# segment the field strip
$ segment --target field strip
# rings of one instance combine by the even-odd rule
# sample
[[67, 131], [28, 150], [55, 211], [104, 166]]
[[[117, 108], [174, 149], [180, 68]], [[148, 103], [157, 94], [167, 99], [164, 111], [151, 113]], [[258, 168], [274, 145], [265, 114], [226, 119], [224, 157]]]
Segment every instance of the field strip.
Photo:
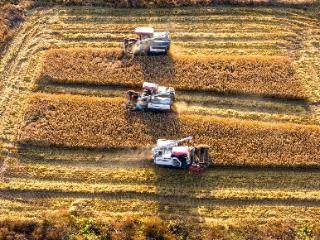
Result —
[[[218, 42], [212, 41], [208, 42], [200, 41], [195, 42], [193, 41], [177, 41], [172, 44], [172, 49], [179, 49], [175, 51], [183, 53], [188, 53], [188, 51], [200, 51], [205, 48], [210, 49], [211, 51], [215, 51], [219, 50], [225, 52], [220, 54], [225, 56], [226, 52], [231, 53], [236, 52], [237, 49], [243, 55], [249, 55], [251, 50], [256, 55], [272, 55], [276, 56], [283, 55], [287, 54], [287, 49], [290, 48], [290, 41], [284, 40], [269, 40], [267, 41], [249, 41], [245, 42], [233, 41], [224, 41]], [[51, 48], [54, 49], [54, 48], [59, 49], [87, 47], [96, 48], [110, 48], [114, 47], [118, 48], [122, 47], [122, 41], [115, 41], [111, 39], [97, 38], [95, 39], [93, 35], [92, 38], [61, 38], [57, 41], [52, 43]], [[233, 52], [229, 52], [229, 49], [234, 49]], [[206, 56], [209, 54], [207, 52]]]
[[[186, 170], [182, 170], [161, 168], [152, 164], [151, 159], [145, 161], [150, 163], [143, 168], [123, 167], [118, 165], [110, 166], [91, 164], [83, 165], [81, 161], [69, 159], [69, 164], [46, 161], [27, 161], [21, 160], [15, 164], [13, 163], [9, 166], [5, 175], [6, 179], [23, 177], [27, 179], [64, 181], [78, 183], [82, 182], [91, 183], [104, 183], [139, 184], [137, 183], [156, 185], [160, 187], [169, 186], [179, 188], [180, 184], [179, 179], [183, 180], [186, 185], [191, 189], [220, 189], [224, 188], [241, 189], [248, 188], [253, 190], [257, 190], [266, 188], [271, 189], [282, 189], [285, 191], [296, 191], [301, 192], [302, 190], [319, 191], [320, 187], [318, 180], [320, 174], [319, 170], [313, 169], [302, 170], [298, 169], [275, 169], [269, 168], [264, 169], [250, 168], [210, 168], [200, 176], [197, 174], [188, 174]], [[199, 182], [194, 180], [199, 178]]]
[[[320, 102], [320, 61], [319, 63], [320, 55], [320, 48], [319, 43], [320, 39], [320, 35], [319, 28], [316, 32], [312, 29], [306, 30], [304, 35], [305, 39], [303, 42], [303, 48], [299, 51], [300, 57], [295, 61], [297, 68], [297, 73], [303, 78], [304, 78], [310, 91], [313, 96], [314, 101]], [[314, 43], [317, 42], [317, 44]]]
[[[263, 56], [207, 56], [202, 58], [175, 53], [172, 53], [167, 56], [137, 57], [133, 61], [126, 59], [120, 58], [120, 48], [105, 49], [87, 48], [85, 49], [60, 49], [48, 51], [44, 58], [44, 65], [38, 80], [44, 80], [59, 83], [77, 83], [103, 85], [119, 85], [127, 87], [140, 87], [144, 81], [153, 81], [162, 85], [169, 85], [176, 88], [176, 90], [199, 90], [226, 93], [255, 95], [289, 99], [308, 99], [308, 96], [305, 92], [303, 84], [296, 76], [291, 60], [285, 56], [261, 57]], [[161, 70], [162, 74], [158, 75]]]
[[[88, 167], [98, 165], [109, 167], [117, 167], [117, 163], [121, 166], [126, 163], [130, 165], [140, 161], [145, 163], [150, 167], [151, 155], [151, 147], [147, 147], [131, 149], [123, 149], [119, 148], [115, 149], [74, 148], [58, 147], [51, 146], [49, 147], [43, 147], [32, 145], [19, 145], [17, 152], [13, 157], [17, 158], [22, 163], [27, 163], [38, 164], [42, 163], [49, 164], [51, 163], [63, 166], [76, 166], [78, 161], [80, 166]], [[258, 172], [263, 175], [266, 174], [281, 172], [284, 176], [286, 173], [295, 174], [298, 172], [307, 173], [318, 173], [319, 169], [318, 167], [313, 168], [297, 167], [273, 167], [235, 166], [222, 166], [217, 165], [218, 167], [209, 168], [209, 171], [218, 172], [230, 171], [230, 173], [239, 172], [239, 173], [244, 172]], [[111, 162], [111, 166], [107, 165], [110, 160]]]
[[[30, 100], [24, 118], [24, 125], [20, 134], [19, 143], [46, 146], [84, 147], [105, 149], [116, 148], [126, 148], [152, 146], [160, 138], [179, 138], [190, 135], [194, 136], [195, 143], [206, 142], [210, 147], [210, 153], [216, 164], [230, 165], [288, 166], [318, 166], [319, 148], [317, 148], [319, 126], [312, 125], [289, 124], [239, 120], [209, 116], [188, 115], [172, 113], [161, 114], [128, 112], [123, 108], [124, 100], [120, 98], [109, 98], [87, 97], [75, 95], [58, 95], [37, 93]], [[125, 134], [125, 142], [121, 137]], [[63, 131], [63, 136], [59, 133]], [[236, 130], [237, 135], [233, 134]]]
[[[277, 220], [300, 219], [303, 221], [308, 221], [319, 218], [319, 207], [309, 206], [289, 206], [263, 205], [236, 205], [228, 204], [198, 205], [197, 202], [190, 201], [178, 202], [165, 201], [165, 199], [161, 202], [152, 200], [123, 198], [113, 199], [109, 199], [86, 197], [81, 198], [69, 196], [59, 196], [56, 194], [46, 197], [41, 194], [35, 194], [24, 192], [16, 193], [10, 192], [10, 198], [1, 194], [0, 199], [1, 219], [6, 217], [5, 213], [10, 214], [13, 218], [19, 215], [19, 219], [24, 218], [38, 218], [45, 215], [51, 211], [68, 211], [76, 203], [82, 207], [76, 211], [81, 215], [88, 213], [98, 216], [108, 216], [112, 217], [121, 216], [160, 216], [165, 219], [184, 218], [193, 218], [195, 222], [202, 221], [204, 217], [207, 221], [232, 222], [237, 222], [241, 221], [249, 216], [251, 220], [264, 219], [279, 219]], [[2, 207], [7, 205], [7, 209]], [[23, 197], [23, 202], [20, 201]], [[41, 209], [40, 211], [35, 209]]]
[[[199, 90], [192, 90], [184, 91], [176, 90], [177, 96], [177, 100], [180, 101], [199, 103], [212, 103], [220, 105], [226, 102], [231, 102], [236, 101], [240, 103], [245, 102], [241, 105], [251, 106], [247, 101], [252, 101], [251, 105], [262, 104], [266, 105], [265, 109], [280, 109], [284, 110], [290, 107], [292, 105], [299, 106], [302, 108], [293, 110], [299, 113], [307, 111], [306, 107], [310, 104], [314, 104], [314, 102], [309, 102], [304, 100], [298, 99], [297, 100], [272, 97], [261, 97], [253, 95], [245, 94], [220, 93], [208, 91], [203, 91]], [[142, 86], [133, 87], [122, 85], [110, 85], [90, 84], [86, 84], [63, 82], [58, 82], [42, 79], [41, 78], [35, 91], [47, 93], [70, 94], [103, 97], [126, 97], [126, 92], [131, 89], [137, 91], [141, 91]], [[258, 109], [260, 109], [260, 105]]]
[[[292, 8], [289, 12], [286, 8], [282, 8], [266, 7], [261, 8], [241, 7], [241, 8], [229, 6], [218, 6], [214, 7], [199, 8], [195, 7], [193, 8], [188, 7], [170, 8], [153, 9], [149, 11], [149, 15], [159, 16], [176, 15], [191, 16], [198, 15], [241, 15], [248, 16], [249, 14], [253, 14], [256, 16], [278, 16], [282, 17], [285, 15], [289, 18], [298, 19], [306, 21], [309, 20], [314, 21], [314, 17], [309, 15], [305, 11]], [[116, 9], [89, 7], [70, 6], [69, 8], [63, 7], [58, 7], [53, 11], [58, 12], [62, 15], [78, 15], [89, 14], [104, 15], [127, 16], [129, 13], [133, 16], [145, 16], [145, 9], [136, 9], [133, 11], [130, 9]]]
[[[175, 32], [170, 35], [173, 40], [173, 45], [177, 42], [203, 42], [207, 41], [218, 42], [218, 43], [223, 41], [230, 42], [242, 42], [246, 41], [256, 43], [260, 41], [263, 43], [266, 42], [286, 41], [288, 44], [292, 44], [302, 37], [296, 33], [288, 31], [267, 32], [262, 30], [260, 31], [253, 32], [253, 30], [243, 30], [237, 33], [224, 31], [222, 29], [213, 33], [212, 32], [204, 32], [199, 30], [192, 33], [187, 34], [182, 30], [176, 29]], [[111, 29], [109, 26], [104, 28], [94, 28], [84, 27], [83, 31], [79, 26], [79, 29], [66, 26], [67, 27], [57, 31], [54, 27], [51, 31], [51, 34], [65, 40], [74, 39], [99, 38], [104, 39], [107, 41], [113, 41], [117, 42], [122, 43], [123, 39], [127, 37], [132, 35], [132, 29], [125, 30], [119, 31], [120, 30]]]
[[[34, 165], [41, 164], [55, 165], [59, 166], [83, 168], [89, 167], [113, 168], [117, 169], [119, 168], [126, 169], [147, 168], [152, 167], [152, 169], [156, 168], [152, 162], [151, 147], [134, 149], [95, 149], [56, 147], [43, 147], [32, 145], [20, 145], [16, 154], [11, 156], [19, 160], [19, 165], [25, 163]], [[227, 166], [216, 164], [215, 167], [209, 168], [205, 175], [225, 174], [235, 175], [239, 174], [239, 180], [243, 174], [248, 172], [249, 176], [254, 175], [253, 179], [241, 180], [245, 183], [256, 182], [254, 179], [260, 179], [264, 175], [266, 180], [274, 174], [280, 174], [276, 178], [281, 179], [288, 174], [291, 176], [300, 173], [308, 173], [311, 174], [305, 180], [313, 178], [313, 174], [319, 173], [319, 168], [317, 167], [283, 167], [279, 166], [275, 167], [234, 166]], [[313, 186], [313, 184], [309, 184], [306, 188]], [[254, 176], [257, 171], [259, 176]], [[185, 175], [185, 171], [183, 169], [183, 176]], [[165, 177], [169, 179], [170, 175]], [[273, 185], [268, 183], [269, 187]], [[234, 178], [231, 182], [235, 182]]]
[[[243, 8], [225, 6], [221, 7], [217, 6], [215, 7], [208, 7], [204, 8], [192, 7], [166, 8], [157, 9], [157, 8], [148, 11], [148, 15], [156, 17], [171, 15], [172, 16], [177, 15], [181, 15], [186, 17], [197, 16], [207, 16], [205, 15], [213, 16], [232, 16], [237, 17], [241, 16], [248, 17], [248, 14], [253, 14], [259, 17], [267, 17], [278, 16], [283, 17], [284, 12], [288, 18], [296, 19], [300, 19], [306, 21], [308, 20], [313, 21], [315, 17], [308, 16], [304, 11], [297, 9], [289, 9], [292, 11], [286, 11], [286, 9], [278, 8], [259, 8], [241, 7]], [[87, 15], [96, 15], [119, 16], [128, 16], [129, 13], [134, 17], [146, 17], [146, 9], [136, 9], [133, 11], [130, 9], [116, 9], [89, 7], [83, 7], [71, 6], [67, 8], [65, 7], [57, 7], [54, 11], [60, 13], [58, 14], [66, 16]]]
[[[175, 31], [170, 35], [174, 42], [179, 41], [186, 41], [191, 40], [196, 42], [201, 41], [223, 41], [221, 40], [228, 41], [234, 40], [243, 41], [257, 41], [259, 40], [263, 42], [274, 40], [292, 40], [298, 38], [299, 36], [297, 33], [289, 31], [263, 32], [255, 32], [242, 30], [242, 32], [235, 33], [230, 31], [231, 32], [202, 32], [200, 28], [198, 31], [187, 33], [182, 30], [175, 29]], [[99, 27], [90, 29], [91, 28], [84, 28], [84, 31], [79, 25], [79, 28], [73, 28], [68, 25], [66, 28], [57, 29], [53, 28], [51, 34], [56, 35], [60, 37], [68, 39], [73, 38], [88, 38], [92, 37], [99, 38], [103, 38], [120, 42], [129, 35], [132, 35], [132, 29], [128, 29], [127, 31], [121, 30], [121, 31], [113, 29], [108, 25], [103, 28]]]
[[[244, 15], [243, 16], [221, 15], [198, 15], [191, 17], [178, 15], [174, 16], [168, 16], [134, 16], [135, 21], [139, 22], [142, 24], [165, 23], [169, 24], [173, 21], [177, 23], [182, 23], [188, 25], [198, 24], [211, 22], [214, 23], [225, 24], [236, 22], [246, 24], [254, 23], [279, 25], [292, 26], [315, 26], [318, 22], [314, 19], [307, 23], [305, 22], [285, 17], [275, 16], [258, 16], [260, 17]], [[72, 15], [59, 15], [59, 21], [66, 24], [79, 23], [86, 22], [103, 23], [108, 22], [112, 24], [127, 24], [132, 22], [132, 16], [120, 16], [96, 15], [92, 14], [88, 15], [84, 14], [78, 15]]]
[[[2, 133], [6, 131], [2, 128], [6, 120], [7, 115], [14, 115], [12, 108], [12, 106], [16, 106], [15, 112], [19, 112], [18, 106], [20, 106], [24, 103], [22, 101], [31, 90], [33, 85], [29, 78], [32, 77], [33, 72], [38, 69], [37, 66], [37, 61], [42, 50], [39, 45], [44, 36], [39, 30], [41, 25], [45, 24], [46, 19], [35, 16], [32, 15], [18, 35], [2, 59], [0, 71], [2, 83], [5, 83], [5, 88], [2, 89], [0, 101], [1, 111], [1, 122], [0, 129]], [[36, 64], [30, 69], [29, 63]], [[19, 99], [15, 99], [15, 97], [19, 97]]]
[[[189, 55], [197, 55], [201, 56], [214, 55], [225, 56], [227, 50], [228, 54], [241, 56], [250, 55], [273, 56], [282, 56], [287, 53], [287, 50], [283, 48], [273, 48], [269, 46], [248, 46], [245, 48], [240, 48], [236, 46], [231, 46], [227, 48], [225, 47], [221, 47], [217, 46], [213, 48], [209, 46], [201, 46], [201, 48], [194, 47], [190, 46], [186, 46], [185, 44], [179, 46], [177, 44], [170, 49], [177, 49], [173, 51], [177, 51]], [[51, 43], [51, 49], [60, 49], [83, 48], [91, 47], [94, 48], [112, 48], [116, 47], [117, 48], [121, 47], [121, 43], [117, 42], [92, 41], [87, 41], [79, 39], [73, 41], [62, 41], [62, 40]]]
[[[288, 34], [294, 36], [298, 36], [299, 34], [295, 32], [303, 29], [300, 27], [293, 27], [288, 31], [287, 27], [279, 25], [273, 25], [253, 23], [251, 24], [249, 23], [244, 25], [236, 22], [232, 23], [222, 25], [213, 23], [214, 24], [188, 25], [175, 23], [173, 28], [173, 34], [179, 34], [181, 33], [186, 34], [186, 32], [191, 32], [188, 34], [213, 34], [222, 35], [227, 34], [238, 33], [233, 37], [244, 35], [248, 35], [261, 34], [273, 36], [279, 34]], [[79, 24], [77, 23], [67, 24], [57, 22], [49, 24], [48, 28], [54, 33], [59, 34], [60, 32], [65, 33], [70, 32], [78, 33], [82, 32], [86, 33], [88, 32], [93, 33], [104, 32], [112, 34], [131, 34], [136, 25], [135, 23], [121, 24], [121, 29], [119, 29], [119, 24], [102, 23], [98, 24], [94, 23], [85, 23]], [[157, 29], [167, 29], [169, 25], [162, 23], [151, 24]], [[232, 28], [236, 28], [236, 30]]]
[[58, 147], [52, 146], [48, 147], [28, 145], [19, 144], [17, 150], [17, 154], [22, 157], [29, 158], [45, 159], [54, 160], [69, 161], [70, 159], [82, 161], [88, 161], [86, 160], [97, 161], [103, 161], [107, 159], [114, 159], [120, 161], [131, 161], [144, 159], [150, 157], [150, 146], [144, 146], [136, 148], [119, 148], [98, 149], [88, 148], [78, 148]]
[[[212, 47], [216, 46], [221, 47], [227, 47], [235, 45], [239, 47], [243, 46], [244, 47], [248, 46], [252, 47], [257, 46], [270, 46], [274, 45], [275, 47], [280, 46], [286, 46], [291, 44], [291, 38], [294, 36], [260, 36], [252, 36], [251, 38], [247, 36], [238, 36], [234, 37], [228, 36], [222, 36], [220, 37], [216, 35], [211, 36], [202, 34], [185, 36], [185, 35], [172, 34], [172, 39], [174, 42], [171, 46], [180, 45], [187, 45], [201, 46], [201, 47], [205, 44]], [[129, 34], [116, 35], [112, 35], [109, 33], [64, 33], [62, 32], [55, 34], [55, 35], [64, 40], [70, 41], [74, 40], [75, 41], [80, 39], [86, 41], [92, 40], [94, 41], [117, 42], [121, 43]]]
[[82, 149], [50, 148], [42, 148], [35, 146], [19, 146], [18, 151], [13, 157], [18, 158], [22, 162], [30, 162], [34, 164], [39, 163], [45, 163], [57, 165], [84, 167], [88, 167], [113, 168], [142, 168], [147, 167], [153, 164], [151, 160], [151, 148], [131, 149], [122, 149], [106, 150]]
[[310, 199], [306, 199], [295, 197], [293, 192], [292, 198], [251, 198], [247, 198], [247, 196], [243, 196], [243, 198], [225, 198], [223, 194], [222, 199], [213, 197], [209, 198], [196, 198], [188, 196], [171, 195], [167, 195], [163, 193], [151, 192], [139, 192], [139, 190], [131, 190], [127, 189], [122, 191], [116, 191], [115, 187], [109, 191], [105, 189], [102, 191], [89, 191], [65, 190], [55, 188], [50, 189], [46, 188], [42, 188], [36, 185], [28, 186], [29, 181], [25, 182], [26, 183], [21, 182], [21, 186], [14, 184], [13, 188], [8, 185], [6, 188], [2, 183], [0, 189], [0, 194], [4, 194], [7, 196], [22, 197], [27, 199], [30, 196], [39, 198], [58, 197], [83, 198], [113, 199], [134, 199], [158, 201], [162, 203], [169, 202], [180, 202], [178, 203], [191, 202], [197, 205], [237, 205], [241, 206], [250, 205], [268, 205], [289, 206], [320, 207], [320, 199], [316, 198]]
[[42, 33], [41, 29], [45, 26], [50, 15], [49, 11], [43, 11], [39, 12], [34, 12], [29, 15], [25, 23], [17, 34], [8, 48], [3, 54], [0, 64], [0, 79], [2, 84], [0, 88], [1, 92], [0, 97], [0, 128], [1, 136], [0, 145], [1, 151], [4, 156], [3, 165], [1, 166], [0, 177], [1, 179], [9, 163], [10, 155], [15, 152], [15, 141], [17, 134], [17, 130], [20, 126], [23, 115], [23, 109], [25, 102], [34, 86], [34, 73], [40, 69], [38, 69], [42, 53], [45, 50], [46, 38], [50, 36], [49, 32], [45, 30]]
[[[312, 114], [315, 108], [311, 103], [301, 100], [288, 100], [273, 98], [264, 98], [247, 95], [234, 95], [230, 94], [223, 95], [218, 93], [198, 91], [176, 91], [177, 97], [175, 104], [175, 111], [186, 114], [213, 115], [223, 117], [231, 117], [245, 119], [253, 119], [263, 121], [271, 121], [288, 122], [306, 124], [316, 124], [320, 123], [320, 118]], [[41, 81], [37, 89], [40, 92], [56, 94], [72, 94], [88, 96], [108, 97], [126, 97], [125, 94], [131, 88], [120, 86], [110, 86], [71, 84], [63, 84]], [[139, 89], [134, 89], [138, 91]]]

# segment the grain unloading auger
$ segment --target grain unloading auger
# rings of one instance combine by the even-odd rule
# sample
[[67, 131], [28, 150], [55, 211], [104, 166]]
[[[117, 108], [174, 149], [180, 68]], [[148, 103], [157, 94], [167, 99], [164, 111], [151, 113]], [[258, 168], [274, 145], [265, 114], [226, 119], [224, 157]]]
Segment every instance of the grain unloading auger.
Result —
[[172, 106], [175, 99], [175, 91], [173, 87], [168, 87], [160, 86], [154, 83], [144, 82], [142, 88], [143, 86], [143, 92], [141, 93], [131, 90], [128, 91], [127, 94], [128, 101], [126, 105], [127, 109], [135, 111], [142, 111], [142, 110], [146, 111], [150, 110], [151, 111], [168, 111], [172, 109]]
[[157, 146], [152, 149], [154, 164], [162, 166], [180, 168], [187, 168], [191, 171], [196, 172], [200, 172], [210, 165], [209, 154], [209, 147], [205, 145], [191, 146], [179, 146], [179, 144], [185, 141], [192, 140], [191, 136], [178, 140], [157, 139]]
[[171, 41], [169, 32], [155, 32], [152, 27], [139, 27], [135, 29], [135, 33], [139, 38], [126, 38], [123, 43], [124, 47], [123, 51], [125, 55], [130, 56], [140, 55], [159, 54], [167, 54], [168, 50], [169, 50]]

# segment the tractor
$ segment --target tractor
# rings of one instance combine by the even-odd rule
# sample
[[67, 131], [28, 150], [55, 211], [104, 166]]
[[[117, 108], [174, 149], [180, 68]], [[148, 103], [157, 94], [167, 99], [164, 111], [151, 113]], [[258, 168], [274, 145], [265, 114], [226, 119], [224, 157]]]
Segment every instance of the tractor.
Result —
[[152, 150], [153, 156], [153, 160], [156, 165], [168, 167], [188, 169], [193, 172], [201, 172], [210, 165], [209, 155], [208, 151], [209, 147], [205, 145], [191, 146], [179, 146], [179, 144], [185, 141], [192, 140], [191, 136], [178, 140], [174, 140], [158, 139], [157, 144]]
[[133, 90], [129, 90], [127, 93], [128, 103], [127, 101], [126, 107], [128, 110], [137, 111], [168, 111], [172, 109], [172, 106], [175, 99], [175, 92], [174, 88], [170, 87], [158, 86], [160, 85], [154, 83], [144, 82], [142, 86], [143, 90], [142, 94]]
[[170, 32], [154, 32], [154, 28], [150, 27], [137, 27], [134, 32], [139, 38], [127, 38], [123, 40], [124, 47], [123, 51], [125, 55], [133, 55], [131, 56], [140, 55], [163, 54], [167, 54], [170, 47]]

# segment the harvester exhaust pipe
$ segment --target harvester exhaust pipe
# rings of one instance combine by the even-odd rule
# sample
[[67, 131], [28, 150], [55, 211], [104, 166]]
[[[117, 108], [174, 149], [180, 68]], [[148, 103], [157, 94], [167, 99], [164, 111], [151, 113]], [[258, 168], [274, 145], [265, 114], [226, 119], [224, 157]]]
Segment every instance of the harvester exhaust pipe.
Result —
[[176, 143], [180, 143], [186, 141], [191, 140], [194, 138], [191, 136], [189, 136], [187, 137], [176, 141]]

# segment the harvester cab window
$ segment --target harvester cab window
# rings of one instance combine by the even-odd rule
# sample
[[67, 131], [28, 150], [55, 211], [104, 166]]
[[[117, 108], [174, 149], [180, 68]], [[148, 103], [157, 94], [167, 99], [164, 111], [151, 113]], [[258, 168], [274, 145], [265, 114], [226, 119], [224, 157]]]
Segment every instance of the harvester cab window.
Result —
[[152, 91], [149, 89], [145, 89], [144, 91], [144, 95], [147, 96], [148, 96], [152, 95]]
[[144, 39], [152, 38], [152, 34], [140, 34], [140, 40], [146, 40]]

